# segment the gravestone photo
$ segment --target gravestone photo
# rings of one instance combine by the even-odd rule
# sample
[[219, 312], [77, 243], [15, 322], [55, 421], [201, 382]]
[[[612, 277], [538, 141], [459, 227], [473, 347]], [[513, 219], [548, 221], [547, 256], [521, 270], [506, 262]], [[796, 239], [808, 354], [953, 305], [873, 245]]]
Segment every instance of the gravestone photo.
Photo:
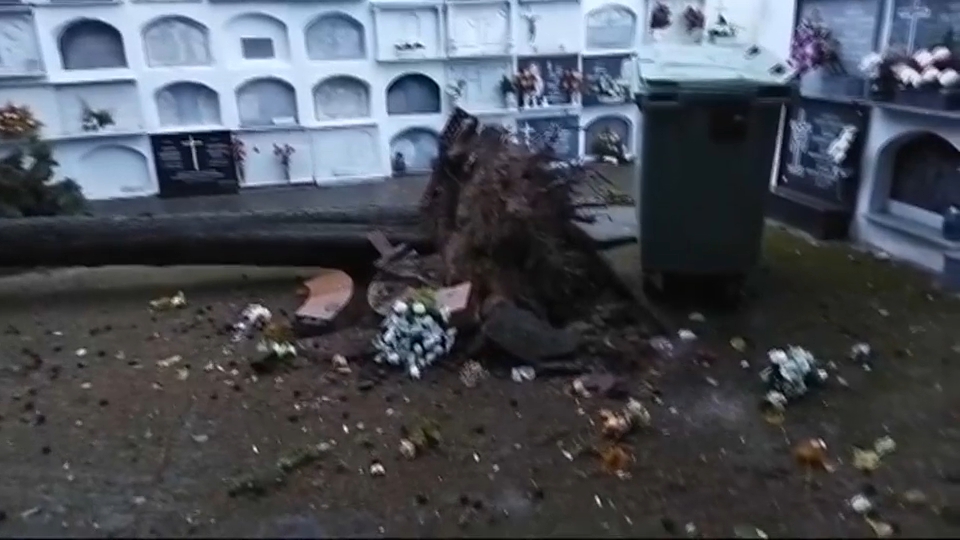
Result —
[[237, 193], [239, 189], [236, 164], [231, 147], [231, 133], [226, 131], [163, 134], [150, 136], [161, 197], [181, 197]]

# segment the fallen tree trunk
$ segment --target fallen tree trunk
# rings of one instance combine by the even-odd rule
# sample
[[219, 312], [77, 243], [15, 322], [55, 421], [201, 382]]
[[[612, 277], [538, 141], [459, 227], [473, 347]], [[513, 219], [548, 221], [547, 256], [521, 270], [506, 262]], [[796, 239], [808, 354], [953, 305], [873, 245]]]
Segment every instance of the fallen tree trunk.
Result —
[[209, 221], [160, 220], [134, 222], [119, 220], [123, 225], [110, 227], [110, 221], [89, 221], [75, 228], [68, 227], [70, 220], [46, 227], [8, 227], [0, 224], [0, 267], [141, 265], [156, 266], [185, 265], [254, 265], [346, 267], [371, 264], [379, 255], [369, 242], [367, 234], [375, 229], [382, 231], [392, 242], [405, 242], [425, 253], [432, 248], [431, 240], [422, 233], [417, 225], [380, 225], [352, 223], [252, 223], [231, 227], [206, 227]]

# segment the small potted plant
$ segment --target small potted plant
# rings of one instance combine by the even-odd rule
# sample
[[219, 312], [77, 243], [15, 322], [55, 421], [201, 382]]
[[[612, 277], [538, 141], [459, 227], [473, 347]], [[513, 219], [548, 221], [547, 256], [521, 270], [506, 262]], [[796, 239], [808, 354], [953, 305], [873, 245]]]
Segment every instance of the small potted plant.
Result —
[[425, 56], [426, 48], [424, 44], [418, 41], [400, 41], [394, 44], [395, 57], [400, 58], [420, 58]]
[[242, 184], [245, 179], [245, 162], [247, 155], [245, 144], [236, 134], [231, 134], [230, 148], [235, 164], [235, 168], [238, 181]]
[[86, 101], [81, 101], [81, 127], [84, 132], [96, 132], [116, 124], [109, 110], [105, 109], [93, 109]]
[[504, 99], [505, 107], [509, 109], [516, 109], [518, 106], [517, 89], [516, 82], [506, 75], [503, 75], [500, 80], [499, 87], [500, 92]]
[[562, 72], [560, 83], [561, 89], [568, 97], [572, 105], [578, 106], [582, 104], [582, 92], [583, 80], [582, 75], [578, 70], [568, 69]]
[[291, 179], [291, 166], [292, 156], [296, 150], [290, 145], [285, 143], [281, 145], [274, 143], [273, 148], [273, 152], [279, 163], [285, 180], [289, 182]]
[[466, 89], [466, 81], [462, 79], [458, 79], [457, 81], [447, 84], [446, 88], [446, 92], [450, 99], [451, 105], [455, 108], [459, 106]]
[[27, 138], [36, 134], [39, 129], [42, 125], [35, 117], [31, 109], [25, 105], [16, 105], [11, 102], [6, 102], [8, 103], [0, 108], [0, 138], [7, 139], [18, 139]]
[[671, 24], [671, 20], [672, 14], [670, 8], [664, 3], [658, 0], [651, 11], [650, 21], [649, 25], [651, 30], [660, 30], [668, 28]]

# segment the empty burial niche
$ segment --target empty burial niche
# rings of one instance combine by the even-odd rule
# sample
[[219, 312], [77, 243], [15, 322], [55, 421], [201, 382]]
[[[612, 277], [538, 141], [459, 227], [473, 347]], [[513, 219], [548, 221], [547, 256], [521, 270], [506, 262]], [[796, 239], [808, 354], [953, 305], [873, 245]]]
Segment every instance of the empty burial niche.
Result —
[[439, 113], [441, 109], [439, 85], [431, 79], [424, 75], [415, 73], [401, 76], [391, 83], [387, 90], [387, 115], [429, 114]]
[[127, 66], [122, 36], [114, 27], [101, 21], [90, 19], [82, 19], [69, 24], [63, 31], [59, 40], [59, 49], [64, 70], [72, 70], [122, 68]]

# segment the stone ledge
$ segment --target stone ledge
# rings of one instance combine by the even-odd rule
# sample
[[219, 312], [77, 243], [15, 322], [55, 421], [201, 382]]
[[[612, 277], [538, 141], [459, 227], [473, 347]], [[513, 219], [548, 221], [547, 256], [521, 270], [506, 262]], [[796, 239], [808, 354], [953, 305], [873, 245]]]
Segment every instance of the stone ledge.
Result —
[[948, 251], [960, 251], [960, 242], [955, 242], [944, 239], [941, 232], [937, 229], [900, 217], [885, 213], [868, 213], [865, 217], [872, 224], [885, 229], [908, 236], [917, 241], [926, 245], [926, 247]]

